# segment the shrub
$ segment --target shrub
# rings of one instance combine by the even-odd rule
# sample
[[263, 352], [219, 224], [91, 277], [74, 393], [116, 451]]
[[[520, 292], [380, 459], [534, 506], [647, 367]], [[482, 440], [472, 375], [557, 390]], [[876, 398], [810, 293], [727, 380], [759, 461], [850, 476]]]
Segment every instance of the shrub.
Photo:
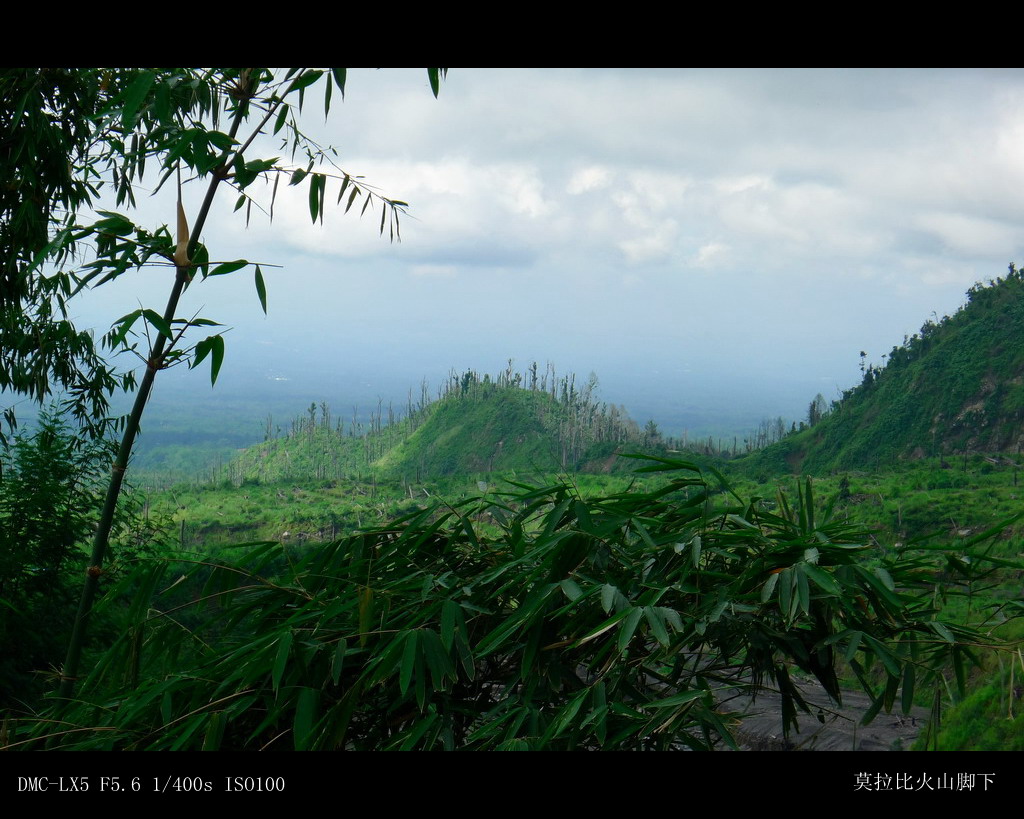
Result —
[[77, 600], [77, 581], [85, 567], [83, 545], [95, 523], [104, 466], [112, 456], [108, 444], [77, 441], [56, 412], [43, 412], [33, 432], [4, 441], [0, 454], [0, 668], [0, 710], [42, 693], [34, 673], [47, 670], [61, 659]]

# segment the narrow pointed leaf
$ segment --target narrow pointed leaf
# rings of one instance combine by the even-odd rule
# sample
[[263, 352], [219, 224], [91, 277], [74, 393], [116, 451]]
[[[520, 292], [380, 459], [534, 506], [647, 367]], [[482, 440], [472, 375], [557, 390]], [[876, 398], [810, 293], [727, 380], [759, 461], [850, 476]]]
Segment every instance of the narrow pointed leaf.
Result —
[[238, 270], [248, 265], [250, 263], [245, 260], [237, 260], [235, 261], [222, 263], [218, 265], [209, 272], [208, 276], [224, 275]]
[[288, 662], [293, 637], [290, 630], [283, 633], [279, 641], [271, 676], [272, 686], [275, 693], [279, 689], [281, 680]]
[[146, 319], [158, 332], [169, 340], [173, 340], [173, 336], [171, 328], [167, 321], [155, 311], [147, 309], [143, 312]]
[[132, 128], [134, 117], [153, 84], [156, 75], [149, 71], [144, 71], [134, 80], [125, 93], [125, 101], [122, 113], [122, 125], [126, 128]]
[[223, 337], [219, 335], [212, 337], [211, 350], [211, 385], [215, 385], [218, 376], [224, 359], [225, 347]]
[[317, 219], [319, 211], [319, 191], [317, 183], [317, 176], [315, 173], [311, 179], [308, 198], [311, 220], [315, 223]]
[[347, 72], [347, 68], [333, 68], [331, 69], [334, 82], [340, 91], [343, 99], [345, 92], [345, 87]]
[[255, 265], [255, 286], [260, 303], [264, 313], [267, 314], [267, 292], [263, 276], [259, 265]]

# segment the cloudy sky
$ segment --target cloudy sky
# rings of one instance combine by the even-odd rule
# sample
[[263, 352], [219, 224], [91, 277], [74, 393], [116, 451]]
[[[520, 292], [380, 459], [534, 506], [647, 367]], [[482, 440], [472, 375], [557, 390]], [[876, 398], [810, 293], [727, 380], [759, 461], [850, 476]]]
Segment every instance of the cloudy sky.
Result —
[[[859, 379], [861, 349], [875, 363], [928, 319], [956, 311], [973, 282], [1000, 276], [1010, 261], [1024, 264], [1024, 72], [978, 70], [451, 70], [436, 101], [421, 70], [350, 70], [344, 104], [336, 100], [326, 123], [317, 91], [302, 118], [309, 135], [338, 149], [338, 166], [411, 206], [397, 244], [377, 236], [378, 220], [329, 207], [323, 225], [310, 223], [305, 185], [279, 193], [272, 222], [254, 213], [248, 230], [226, 195], [203, 235], [215, 259], [247, 258], [268, 264], [269, 317], [259, 307], [249, 271], [190, 287], [188, 307], [231, 326], [222, 389], [287, 383], [298, 395], [345, 404], [374, 395], [404, 403], [405, 389], [425, 376], [436, 385], [451, 368], [498, 372], [511, 357], [522, 370], [533, 360], [581, 375], [597, 372], [603, 400], [624, 404], [641, 423], [653, 416], [666, 432], [754, 424], [765, 416], [800, 419], [817, 391], [832, 399]], [[143, 271], [80, 307], [99, 327], [142, 303], [162, 309], [165, 287], [160, 271]], [[195, 212], [201, 192], [187, 191], [185, 205]], [[187, 378], [209, 387], [205, 376], [193, 372], [167, 379]]]

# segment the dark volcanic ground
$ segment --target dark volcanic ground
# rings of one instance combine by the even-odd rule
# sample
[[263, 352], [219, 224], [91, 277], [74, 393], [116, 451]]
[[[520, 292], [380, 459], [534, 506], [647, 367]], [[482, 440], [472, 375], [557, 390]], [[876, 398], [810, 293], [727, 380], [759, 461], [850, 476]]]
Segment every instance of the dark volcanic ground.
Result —
[[752, 702], [749, 697], [733, 699], [728, 704], [728, 709], [738, 715], [746, 714], [732, 731], [742, 750], [871, 751], [909, 750], [924, 727], [928, 714], [927, 709], [914, 708], [909, 716], [899, 713], [898, 702], [892, 714], [879, 713], [867, 727], [859, 723], [872, 704], [867, 694], [857, 691], [844, 691], [842, 706], [835, 706], [817, 683], [805, 682], [796, 684], [811, 708], [811, 714], [798, 712], [799, 732], [792, 732], [788, 738], [782, 736], [781, 697], [773, 692], [762, 693]]

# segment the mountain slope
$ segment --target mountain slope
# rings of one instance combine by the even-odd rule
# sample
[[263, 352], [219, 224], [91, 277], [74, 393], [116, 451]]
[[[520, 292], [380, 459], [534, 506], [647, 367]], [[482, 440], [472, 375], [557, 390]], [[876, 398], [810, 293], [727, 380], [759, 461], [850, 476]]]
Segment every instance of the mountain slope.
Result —
[[1006, 277], [970, 288], [968, 303], [953, 316], [936, 323], [929, 321], [901, 347], [894, 347], [884, 367], [867, 367], [861, 384], [846, 394], [816, 426], [789, 437], [746, 460], [765, 468], [818, 473], [847, 468], [869, 468], [908, 458], [949, 455], [968, 451], [993, 452], [1017, 452], [1024, 443], [1024, 277], [1013, 265]]
[[548, 394], [511, 388], [490, 391], [469, 398], [451, 397], [439, 403], [424, 423], [407, 438], [376, 461], [374, 465], [385, 472], [416, 473], [435, 476], [452, 474], [530, 469], [540, 471], [557, 470], [563, 466], [556, 426], [561, 419], [558, 405]]
[[516, 471], [541, 472], [609, 469], [614, 451], [624, 444], [636, 451], [654, 439], [651, 429], [642, 433], [622, 408], [595, 402], [592, 391], [596, 378], [582, 390], [577, 390], [572, 375], [552, 384], [550, 391], [531, 378], [531, 387], [522, 386], [524, 379], [504, 374], [494, 379], [471, 371], [452, 378], [439, 400], [411, 407], [408, 416], [399, 419], [388, 407], [389, 423], [384, 423], [380, 408], [367, 427], [350, 425], [346, 435], [341, 421], [333, 427], [328, 407], [311, 405], [306, 418], [296, 418], [289, 433], [246, 450], [227, 466], [227, 479], [236, 484], [252, 479], [260, 482], [326, 480], [375, 476], [415, 479], [461, 474]]

